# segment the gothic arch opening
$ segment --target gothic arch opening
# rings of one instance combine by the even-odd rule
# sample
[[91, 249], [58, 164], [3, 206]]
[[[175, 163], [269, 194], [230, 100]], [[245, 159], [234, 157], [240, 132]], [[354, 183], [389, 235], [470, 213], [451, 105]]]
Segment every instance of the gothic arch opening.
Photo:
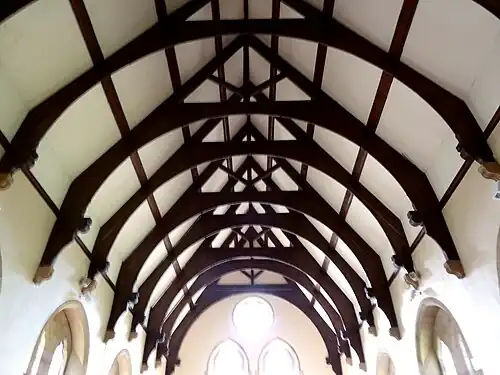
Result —
[[109, 375], [132, 375], [131, 361], [129, 352], [127, 350], [123, 350], [118, 353], [114, 360], [110, 370]]
[[210, 355], [206, 375], [249, 375], [249, 360], [247, 355], [243, 348], [237, 343], [231, 339], [227, 339], [216, 346]]
[[89, 346], [89, 331], [87, 318], [83, 307], [79, 301], [69, 301], [60, 306], [49, 318], [42, 329], [32, 354], [26, 375], [84, 375], [87, 369]]
[[258, 375], [271, 375], [279, 373], [285, 375], [300, 375], [301, 373], [299, 359], [294, 349], [287, 342], [280, 338], [275, 338], [264, 347], [259, 357], [258, 366]]
[[422, 375], [428, 374], [451, 375], [471, 375], [475, 374], [472, 363], [472, 356], [460, 328], [451, 313], [441, 302], [434, 298], [427, 298], [422, 301], [417, 317], [416, 337], [417, 353], [419, 368]]

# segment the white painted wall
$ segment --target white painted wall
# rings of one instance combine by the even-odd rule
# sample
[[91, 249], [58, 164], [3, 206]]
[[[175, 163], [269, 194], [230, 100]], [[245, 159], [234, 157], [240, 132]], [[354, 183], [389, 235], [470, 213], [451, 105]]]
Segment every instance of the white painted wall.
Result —
[[324, 361], [328, 353], [319, 333], [307, 317], [296, 307], [281, 299], [270, 295], [262, 295], [272, 306], [275, 316], [275, 322], [271, 331], [267, 335], [252, 341], [246, 340], [238, 334], [232, 322], [232, 313], [234, 306], [248, 295], [242, 294], [227, 298], [217, 303], [205, 311], [189, 330], [180, 349], [179, 356], [181, 363], [174, 374], [179, 375], [205, 374], [209, 358], [212, 351], [219, 343], [227, 339], [232, 339], [242, 345], [249, 358], [251, 374], [256, 374], [256, 368], [258, 361], [259, 355], [268, 342], [277, 337], [283, 338], [296, 351], [304, 375], [321, 375], [332, 374], [331, 367]]
[[[116, 338], [104, 344], [102, 340], [112, 302], [113, 293], [107, 284], [100, 278], [96, 291], [88, 300], [79, 298], [78, 280], [87, 273], [88, 260], [76, 244], [72, 244], [62, 252], [55, 265], [55, 272], [52, 279], [37, 287], [31, 281], [36, 270], [55, 219], [45, 204], [23, 175], [20, 173], [15, 175], [15, 182], [9, 190], [0, 193], [0, 247], [2, 254], [2, 290], [0, 296], [0, 371], [1, 375], [20, 375], [25, 372], [40, 332], [47, 320], [58, 307], [68, 300], [80, 300], [84, 307], [88, 320], [90, 332], [90, 348], [87, 374], [106, 375], [110, 368], [117, 353], [127, 348], [131, 355], [133, 374], [139, 373], [144, 337], [142, 330], [137, 339], [129, 343], [126, 339], [126, 332], [130, 324], [130, 316], [123, 316], [116, 326]], [[152, 370], [147, 374], [154, 374], [156, 370]]]

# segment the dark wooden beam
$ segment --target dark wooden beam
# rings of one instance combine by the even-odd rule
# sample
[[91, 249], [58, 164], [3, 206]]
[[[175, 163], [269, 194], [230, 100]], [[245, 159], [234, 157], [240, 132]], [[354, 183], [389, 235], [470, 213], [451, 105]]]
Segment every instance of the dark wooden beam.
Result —
[[69, 105], [108, 75], [140, 58], [167, 47], [197, 39], [230, 34], [270, 34], [304, 39], [334, 47], [356, 56], [380, 68], [396, 78], [416, 93], [439, 113], [456, 135], [462, 156], [478, 160], [486, 169], [483, 174], [493, 173], [492, 177], [500, 177], [499, 167], [475, 119], [464, 101], [408, 66], [396, 60], [387, 53], [347, 28], [333, 19], [322, 21], [314, 7], [304, 2], [287, 1], [291, 7], [306, 15], [306, 19], [278, 20], [252, 20], [190, 21], [161, 23], [157, 24], [111, 56], [98, 67], [94, 67], [47, 99], [30, 112], [14, 137], [12, 144], [15, 151], [5, 155], [0, 162], [0, 172], [9, 173], [23, 165], [32, 163], [34, 158], [37, 145], [47, 131]]

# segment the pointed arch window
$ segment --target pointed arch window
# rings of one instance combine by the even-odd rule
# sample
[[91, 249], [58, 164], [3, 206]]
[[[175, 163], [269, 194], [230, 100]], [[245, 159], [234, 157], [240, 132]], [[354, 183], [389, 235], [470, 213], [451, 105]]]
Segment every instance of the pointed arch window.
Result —
[[259, 360], [259, 375], [301, 375], [299, 360], [297, 354], [288, 343], [281, 339], [274, 339], [262, 350]]
[[242, 347], [232, 340], [227, 340], [217, 345], [210, 357], [208, 367], [207, 375], [248, 375], [249, 371], [248, 357]]
[[246, 338], [259, 337], [269, 332], [274, 322], [274, 313], [270, 303], [260, 297], [252, 296], [244, 299], [237, 303], [233, 311], [233, 323], [239, 334]]

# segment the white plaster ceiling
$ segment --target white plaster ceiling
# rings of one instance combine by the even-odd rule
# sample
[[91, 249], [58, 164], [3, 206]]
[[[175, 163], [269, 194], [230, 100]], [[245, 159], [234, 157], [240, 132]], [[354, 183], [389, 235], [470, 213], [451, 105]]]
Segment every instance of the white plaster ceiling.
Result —
[[[28, 111], [92, 66], [91, 60], [68, 0], [38, 0], [0, 25], [0, 111], [4, 120], [0, 122], [0, 128], [10, 141]], [[467, 101], [474, 113], [485, 108], [492, 112], [498, 104], [500, 95], [500, 21], [471, 0], [420, 1], [402, 56], [403, 61]], [[39, 146], [40, 158], [32, 172], [59, 207], [71, 182], [121, 137], [101, 84], [97, 85], [76, 101], [61, 115]], [[394, 80], [376, 132], [386, 142], [409, 159], [427, 174], [440, 198], [462, 163], [456, 152], [454, 135], [436, 112], [403, 84]], [[114, 73], [112, 77], [128, 125], [131, 129], [174, 92], [164, 51], [150, 55]], [[380, 69], [334, 48], [328, 47], [322, 89], [363, 123], [367, 121], [381, 75]], [[84, 0], [103, 55], [107, 57], [157, 22], [154, 0]], [[336, 0], [333, 17], [385, 50], [389, 49], [403, 0]], [[94, 197], [87, 210], [93, 221], [92, 230], [81, 237], [91, 250], [98, 230], [141, 185], [131, 162], [128, 158], [106, 181]], [[401, 218], [410, 243], [419, 231], [408, 224], [406, 214], [412, 206], [397, 181], [369, 155], [359, 181]], [[148, 204], [144, 202], [128, 220], [111, 249], [109, 276], [115, 283], [122, 262], [156, 224]], [[379, 223], [355, 197], [346, 220], [381, 257], [387, 275], [392, 274], [391, 247]], [[214, 39], [204, 39], [175, 46], [182, 84], [216, 55]], [[147, 176], [151, 176], [184, 142], [181, 130], [175, 130], [160, 137], [138, 151]], [[280, 37], [278, 53], [309, 79], [313, 79], [317, 45], [307, 41]], [[314, 140], [346, 169], [352, 171], [359, 147], [331, 132], [315, 126]], [[346, 189], [315, 168], [309, 168], [307, 180], [335, 211], [339, 212]], [[165, 214], [193, 181], [187, 170], [159, 188], [154, 195], [161, 214]], [[256, 86], [270, 78], [271, 64], [250, 48], [250, 79]], [[243, 83], [243, 52], [239, 51], [224, 64], [226, 80], [237, 87]], [[218, 85], [206, 81], [187, 98], [186, 102], [220, 102]], [[276, 85], [276, 99], [281, 100], [307, 100], [311, 98], [286, 78]], [[160, 242], [145, 264], [136, 283], [137, 288], [168, 253], [164, 244]], [[243, 19], [243, 0], [220, 0], [221, 19]], [[249, 18], [271, 18], [271, 0], [249, 0]], [[327, 272], [357, 306], [352, 288], [331, 262]], [[272, 180], [283, 190], [297, 190], [297, 186], [281, 168], [272, 173]], [[171, 266], [155, 288], [150, 304], [157, 300], [174, 279], [176, 273]], [[345, 243], [339, 241], [338, 250], [358, 273], [368, 281], [359, 263]], [[202, 191], [218, 191], [229, 179], [220, 169], [203, 187]], [[195, 220], [195, 216], [167, 235], [174, 246]], [[268, 117], [251, 115], [251, 122], [267, 138]], [[231, 138], [244, 125], [247, 116], [232, 116], [229, 120]], [[212, 20], [212, 10], [209, 3], [189, 20]], [[324, 255], [308, 241], [300, 239], [319, 264], [323, 263]], [[203, 140], [211, 143], [224, 140], [221, 124]], [[276, 120], [274, 140], [294, 139]], [[333, 232], [312, 218], [308, 218], [329, 242]], [[281, 4], [280, 18], [301, 18], [300, 14]], [[185, 4], [187, 0], [166, 0], [168, 13]], [[196, 250], [196, 245], [177, 258], [183, 266]], [[211, 245], [219, 247], [229, 233], [224, 232]], [[254, 156], [263, 169], [267, 168], [267, 157]], [[288, 241], [280, 229], [272, 231], [284, 244]], [[203, 121], [189, 125], [190, 134], [196, 133]], [[323, 0], [308, 0], [310, 4], [322, 10]], [[224, 282], [241, 277], [241, 273], [224, 276]], [[276, 283], [280, 276], [265, 272], [265, 276]], [[236, 213], [240, 214], [248, 211], [248, 204], [242, 204]], [[235, 169], [244, 158], [231, 158]], [[251, 205], [261, 214], [262, 206], [257, 203]], [[483, 129], [488, 120], [478, 118]], [[276, 206], [277, 212], [288, 212], [285, 208]], [[256, 187], [262, 191], [265, 187], [260, 182]], [[268, 44], [268, 36], [258, 36]], [[216, 210], [223, 215], [227, 207]], [[301, 165], [290, 160], [297, 170]], [[224, 45], [233, 38], [224, 37]], [[306, 124], [297, 122], [304, 131]]]

